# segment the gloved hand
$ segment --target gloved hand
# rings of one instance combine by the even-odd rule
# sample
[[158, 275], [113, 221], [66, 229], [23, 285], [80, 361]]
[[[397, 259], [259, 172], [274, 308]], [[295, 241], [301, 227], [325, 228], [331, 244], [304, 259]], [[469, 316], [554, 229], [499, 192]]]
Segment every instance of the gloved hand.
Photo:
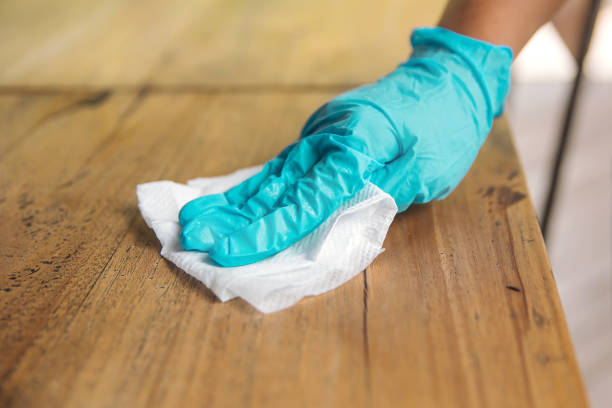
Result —
[[265, 165], [261, 172], [225, 193], [201, 197], [186, 204], [180, 212], [179, 220], [182, 227], [181, 242], [184, 249], [208, 252], [212, 259], [223, 266], [237, 266], [258, 261], [288, 247], [315, 229], [342, 204], [351, 198], [370, 181], [393, 197], [400, 212], [414, 202], [421, 203], [446, 197], [467, 173], [491, 127], [493, 118], [502, 112], [504, 100], [509, 88], [512, 51], [507, 47], [494, 46], [441, 28], [416, 29], [411, 36], [413, 51], [410, 59], [390, 74], [374, 83], [346, 92], [319, 108], [307, 121], [298, 140]]

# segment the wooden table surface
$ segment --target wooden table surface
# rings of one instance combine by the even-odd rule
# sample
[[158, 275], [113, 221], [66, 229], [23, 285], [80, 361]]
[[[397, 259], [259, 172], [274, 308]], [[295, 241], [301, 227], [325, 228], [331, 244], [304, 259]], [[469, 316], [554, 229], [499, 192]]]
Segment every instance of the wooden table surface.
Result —
[[147, 181], [219, 175], [264, 162], [293, 140], [310, 112], [343, 89], [377, 78], [407, 57], [410, 27], [433, 24], [444, 3], [412, 0], [356, 1], [172, 1], [68, 0], [60, 2], [6, 0], [0, 3], [0, 308], [0, 406], [22, 407], [217, 406], [386, 406], [579, 407], [587, 403], [546, 251], [506, 120], [499, 119], [468, 176], [447, 200], [413, 207], [395, 218], [385, 242], [386, 252], [356, 278], [332, 292], [304, 300], [286, 311], [264, 316], [239, 299], [221, 304], [203, 285], [159, 257], [160, 245], [139, 215], [134, 186]]

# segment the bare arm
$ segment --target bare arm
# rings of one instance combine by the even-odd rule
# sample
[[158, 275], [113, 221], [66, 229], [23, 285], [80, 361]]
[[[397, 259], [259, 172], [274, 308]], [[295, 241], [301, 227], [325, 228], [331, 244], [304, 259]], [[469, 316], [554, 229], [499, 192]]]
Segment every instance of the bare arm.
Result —
[[540, 26], [551, 20], [560, 7], [564, 4], [566, 0], [450, 0], [438, 25], [458, 33], [495, 44], [510, 46], [516, 56]]

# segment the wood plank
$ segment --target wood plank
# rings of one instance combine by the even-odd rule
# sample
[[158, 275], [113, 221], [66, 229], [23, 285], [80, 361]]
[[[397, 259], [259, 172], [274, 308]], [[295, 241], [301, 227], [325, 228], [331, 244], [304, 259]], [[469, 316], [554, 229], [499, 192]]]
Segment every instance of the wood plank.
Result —
[[435, 24], [445, 1], [391, 0], [374, 1], [364, 0], [345, 2], [278, 0], [255, 2], [243, 0], [191, 1], [149, 0], [92, 2], [81, 0], [65, 0], [60, 2], [5, 0], [0, 3], [0, 38], [7, 39], [0, 48], [0, 85], [25, 87], [42, 86], [126, 86], [149, 84], [169, 86], [305, 85], [320, 84], [358, 84], [373, 80], [390, 71], [407, 58], [409, 51], [408, 36], [414, 26]]
[[[447, 200], [412, 208], [395, 219], [385, 242], [386, 250], [366, 272], [331, 293], [307, 299], [287, 311], [263, 316], [240, 300], [220, 304], [206, 288], [159, 257], [160, 246], [137, 212], [134, 185], [155, 179], [185, 180], [192, 177], [218, 175], [266, 160], [295, 138], [303, 121], [314, 108], [332, 96], [329, 92], [268, 91], [264, 92], [142, 93], [113, 91], [104, 98], [98, 94], [41, 96], [35, 103], [23, 103], [28, 96], [0, 96], [0, 106], [17, 117], [3, 129], [14, 140], [12, 133], [32, 128], [20, 122], [38, 122], [43, 112], [65, 111], [41, 122], [32, 134], [7, 149], [0, 163], [0, 268], [10, 273], [0, 276], [0, 406], [202, 406], [335, 406], [379, 406], [417, 404], [424, 406], [586, 406], [585, 397], [551, 271], [507, 125], [499, 120], [468, 176]], [[78, 102], [98, 98], [99, 104]]]
[[[469, 175], [447, 200], [416, 207], [397, 217], [386, 240], [387, 251], [368, 269], [369, 288], [368, 318], [370, 359], [376, 362], [372, 372], [373, 390], [380, 390], [376, 398], [389, 402], [404, 401], [404, 405], [465, 406], [584, 406], [585, 399], [576, 364], [566, 326], [544, 245], [528, 194], [524, 177], [510, 138], [506, 121], [498, 121]], [[388, 381], [388, 371], [410, 373], [403, 381]], [[388, 335], [389, 326], [388, 315], [394, 315], [393, 335]], [[403, 348], [407, 353], [388, 352]]]

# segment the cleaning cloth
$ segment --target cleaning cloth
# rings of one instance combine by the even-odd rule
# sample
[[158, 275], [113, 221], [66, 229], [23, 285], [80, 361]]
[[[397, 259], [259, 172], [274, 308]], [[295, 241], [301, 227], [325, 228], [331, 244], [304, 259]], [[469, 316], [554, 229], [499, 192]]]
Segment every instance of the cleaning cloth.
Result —
[[293, 245], [273, 256], [252, 264], [236, 267], [223, 267], [216, 264], [206, 253], [185, 251], [180, 244], [181, 227], [178, 220], [179, 211], [188, 202], [200, 196], [224, 192], [261, 170], [262, 166], [241, 169], [226, 176], [189, 180], [186, 185], [168, 181], [159, 181], [137, 185], [137, 194], [141, 213], [148, 226], [153, 229], [162, 246], [161, 255], [187, 273], [204, 283], [223, 302], [240, 297], [263, 313], [271, 313], [290, 307], [304, 297], [321, 294], [342, 285], [363, 270], [383, 251], [382, 245], [389, 226], [398, 210], [392, 197], [373, 184], [367, 184], [351, 199], [343, 204], [319, 227]]

